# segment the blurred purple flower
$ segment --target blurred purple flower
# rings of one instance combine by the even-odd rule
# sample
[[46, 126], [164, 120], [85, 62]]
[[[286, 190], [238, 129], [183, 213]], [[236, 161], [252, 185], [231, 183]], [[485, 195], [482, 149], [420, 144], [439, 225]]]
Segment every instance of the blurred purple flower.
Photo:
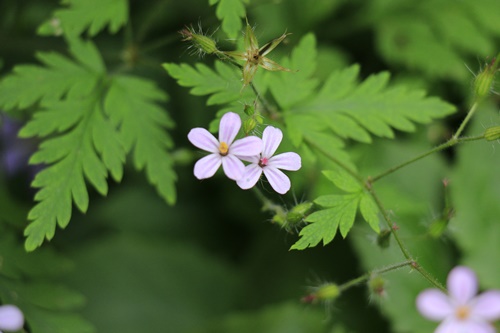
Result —
[[0, 308], [0, 333], [4, 330], [9, 331], [18, 331], [23, 327], [24, 323], [24, 318], [23, 314], [20, 309], [13, 305], [2, 305]]
[[280, 194], [284, 194], [290, 189], [291, 185], [289, 178], [279, 169], [294, 171], [301, 169], [301, 158], [297, 153], [291, 152], [287, 152], [273, 156], [281, 142], [283, 137], [282, 130], [271, 126], [267, 126], [262, 135], [263, 149], [261, 154], [257, 154], [249, 158], [243, 158], [247, 161], [252, 163], [245, 168], [244, 176], [236, 183], [243, 189], [248, 189], [254, 186], [260, 178], [263, 172], [273, 189]]
[[419, 294], [416, 301], [417, 308], [422, 315], [428, 319], [441, 322], [434, 333], [495, 333], [496, 329], [489, 323], [500, 318], [500, 290], [490, 290], [476, 296], [478, 289], [478, 282], [475, 273], [469, 268], [462, 266], [457, 266], [449, 274], [447, 279], [448, 295], [437, 289], [428, 289]]
[[1, 147], [1, 160], [2, 166], [8, 175], [12, 176], [27, 170], [32, 177], [40, 170], [41, 165], [33, 166], [29, 166], [28, 162], [31, 154], [35, 151], [36, 147], [32, 140], [21, 139], [17, 137], [17, 134], [23, 125], [22, 123], [4, 114], [1, 117], [2, 124], [0, 129]]
[[195, 146], [211, 153], [197, 161], [194, 167], [194, 175], [199, 179], [203, 179], [212, 177], [221, 165], [227, 177], [234, 180], [238, 180], [242, 175], [245, 167], [240, 157], [255, 155], [259, 154], [262, 148], [262, 142], [260, 138], [254, 136], [250, 136], [237, 140], [235, 138], [241, 127], [241, 120], [238, 114], [231, 112], [227, 112], [221, 119], [219, 127], [219, 140], [216, 139], [210, 132], [203, 128], [194, 128], [189, 132], [188, 137], [189, 141]]

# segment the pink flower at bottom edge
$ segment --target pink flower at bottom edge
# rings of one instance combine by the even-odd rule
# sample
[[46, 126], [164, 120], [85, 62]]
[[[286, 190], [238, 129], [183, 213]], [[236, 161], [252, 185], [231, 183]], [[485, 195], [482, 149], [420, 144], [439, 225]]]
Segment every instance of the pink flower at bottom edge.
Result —
[[0, 330], [14, 331], [18, 331], [23, 327], [24, 323], [24, 318], [23, 314], [19, 308], [13, 305], [2, 305], [0, 308]]
[[428, 319], [435, 321], [441, 321], [441, 324], [436, 329], [435, 333], [495, 333], [496, 331], [490, 322], [500, 319], [500, 290], [490, 290], [476, 296], [478, 289], [478, 284], [476, 274], [470, 269], [463, 266], [457, 266], [448, 274], [447, 284], [449, 295], [447, 295], [440, 290], [436, 289], [428, 289], [419, 294], [416, 301], [417, 308], [422, 315]]

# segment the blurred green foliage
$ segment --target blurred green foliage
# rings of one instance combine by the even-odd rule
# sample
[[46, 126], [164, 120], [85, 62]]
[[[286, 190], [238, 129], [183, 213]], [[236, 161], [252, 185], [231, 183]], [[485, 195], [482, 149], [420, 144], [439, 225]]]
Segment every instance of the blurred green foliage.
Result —
[[[176, 204], [169, 207], [147, 183], [157, 185], [163, 170], [159, 166], [145, 175], [136, 171], [144, 166], [144, 156], [128, 156], [123, 165], [123, 174], [105, 183], [108, 188], [105, 199], [89, 186], [90, 207], [72, 213], [72, 222], [34, 253], [24, 253], [23, 234], [35, 192], [28, 184], [34, 179], [25, 159], [12, 174], [3, 161], [0, 178], [0, 302], [17, 304], [27, 316], [26, 333], [125, 332], [226, 333], [259, 331], [273, 333], [430, 332], [436, 325], [423, 319], [414, 308], [415, 296], [430, 284], [407, 267], [382, 276], [387, 281], [383, 296], [370, 292], [364, 285], [348, 290], [332, 304], [300, 304], [309, 287], [330, 281], [341, 284], [370, 270], [404, 260], [392, 238], [388, 249], [378, 248], [375, 234], [366, 223], [355, 222], [346, 240], [336, 236], [329, 245], [298, 251], [288, 251], [299, 237], [270, 223], [272, 216], [261, 210], [261, 202], [249, 191], [243, 191], [222, 176], [200, 182], [192, 174], [192, 162], [199, 157], [185, 136], [192, 127], [216, 127], [217, 117], [229, 110], [243, 114], [243, 103], [253, 103], [252, 91], [247, 87], [240, 95], [241, 79], [236, 70], [214, 58], [191, 56], [177, 31], [190, 24], [213, 36], [223, 50], [241, 50], [241, 31], [247, 17], [259, 41], [266, 42], [286, 31], [292, 33], [269, 57], [298, 73], [257, 72], [254, 85], [274, 104], [285, 110], [311, 105], [310, 94], [334, 106], [336, 93], [346, 89], [346, 83], [330, 77], [355, 69], [360, 82], [376, 82], [384, 89], [407, 89], [408, 105], [418, 105], [423, 98], [420, 89], [455, 105], [458, 114], [417, 128], [411, 135], [402, 126], [387, 130], [392, 140], [373, 137], [371, 144], [317, 132], [327, 126], [313, 117], [295, 122], [298, 130], [311, 132], [310, 136], [363, 175], [375, 175], [446, 140], [456, 128], [470, 104], [473, 73], [500, 50], [500, 3], [494, 0], [440, 1], [359, 0], [351, 1], [252, 0], [108, 1], [3, 0], [0, 5], [0, 79], [8, 78], [14, 66], [38, 62], [37, 54], [80, 57], [80, 63], [91, 64], [95, 59], [81, 50], [68, 55], [68, 35], [90, 39], [102, 57], [102, 74], [114, 81], [124, 77], [149, 83], [114, 96], [113, 108], [128, 113], [132, 128], [151, 104], [131, 107], [133, 95], [168, 94], [169, 100], [162, 99], [158, 107], [163, 118], [169, 116], [168, 127], [176, 176]], [[479, 141], [428, 157], [377, 182], [375, 187], [413, 254], [425, 268], [443, 282], [450, 268], [461, 262], [475, 269], [484, 288], [500, 288], [500, 273], [495, 256], [498, 251], [498, 219], [500, 215], [497, 142]], [[264, 186], [265, 195], [289, 209], [296, 203], [342, 192], [320, 172], [335, 169], [331, 161], [304, 144], [300, 149], [304, 168], [291, 176], [294, 191], [281, 199]], [[66, 98], [68, 89], [30, 82], [30, 75], [0, 98], [10, 117], [26, 121], [39, 112], [38, 98]], [[499, 96], [494, 95], [480, 107], [468, 135], [478, 135], [498, 123]], [[430, 235], [429, 228], [446, 207], [442, 179], [448, 179], [454, 215], [439, 238]], [[304, 135], [289, 125], [282, 151], [293, 151]], [[3, 159], [17, 144], [14, 134], [1, 137]], [[83, 77], [79, 71], [65, 71], [62, 79], [82, 84]], [[184, 69], [199, 75], [195, 81], [176, 83]], [[385, 112], [375, 100], [358, 109], [364, 112]], [[411, 119], [417, 119], [434, 107], [414, 109]], [[451, 112], [450, 105], [432, 98], [442, 106], [440, 118]], [[160, 148], [149, 147], [149, 161], [154, 161]], [[39, 138], [24, 142], [34, 153]], [[23, 94], [29, 102], [15, 104], [16, 94]], [[125, 138], [127, 152], [132, 150], [131, 138]], [[391, 73], [393, 81], [388, 82], [383, 70]], [[146, 126], [136, 132], [150, 135]], [[63, 39], [61, 30], [71, 32]], [[125, 120], [114, 117], [115, 125]]]

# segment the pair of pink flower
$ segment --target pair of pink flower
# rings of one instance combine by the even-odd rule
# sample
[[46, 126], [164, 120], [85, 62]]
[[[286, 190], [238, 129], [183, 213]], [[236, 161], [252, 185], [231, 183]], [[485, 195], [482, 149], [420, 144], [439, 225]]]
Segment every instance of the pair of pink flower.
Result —
[[[255, 185], [263, 172], [274, 190], [281, 194], [285, 194], [291, 187], [289, 178], [280, 170], [297, 171], [301, 166], [301, 159], [299, 155], [293, 152], [284, 153], [273, 156], [282, 140], [283, 135], [280, 129], [270, 126], [266, 127], [263, 133], [262, 139], [255, 136], [250, 136], [236, 140], [235, 139], [241, 127], [241, 120], [238, 114], [229, 111], [221, 119], [219, 129], [219, 139], [217, 140], [210, 132], [203, 128], [193, 128], [188, 135], [188, 139], [194, 146], [211, 153], [197, 161], [194, 167], [194, 175], [199, 179], [205, 179], [213, 176], [221, 165], [227, 177], [236, 181], [239, 187], [243, 189], [249, 189]], [[242, 161], [251, 162], [246, 166]]]

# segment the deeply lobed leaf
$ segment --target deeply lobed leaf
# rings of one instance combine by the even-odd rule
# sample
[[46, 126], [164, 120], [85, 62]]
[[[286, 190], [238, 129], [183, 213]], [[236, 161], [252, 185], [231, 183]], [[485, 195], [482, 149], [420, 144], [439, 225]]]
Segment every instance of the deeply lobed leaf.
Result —
[[216, 15], [219, 20], [222, 20], [222, 29], [227, 35], [230, 39], [235, 39], [242, 28], [242, 24], [241, 20], [245, 17], [246, 13], [244, 3], [248, 3], [248, 0], [209, 0], [209, 4], [213, 5], [217, 4]]

